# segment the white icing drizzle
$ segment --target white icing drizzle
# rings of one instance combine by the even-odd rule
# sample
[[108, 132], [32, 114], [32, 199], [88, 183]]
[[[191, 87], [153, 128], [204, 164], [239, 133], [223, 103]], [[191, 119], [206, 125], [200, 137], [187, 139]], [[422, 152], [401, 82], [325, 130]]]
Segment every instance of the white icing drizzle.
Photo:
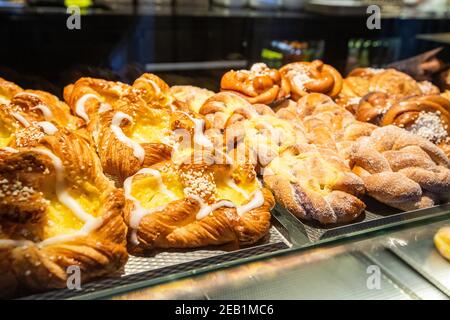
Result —
[[112, 110], [112, 106], [110, 104], [106, 103], [101, 103], [101, 105], [98, 111], [98, 113], [102, 113], [107, 111]]
[[261, 207], [264, 203], [264, 198], [263, 194], [261, 190], [256, 190], [253, 195], [253, 197], [251, 201], [241, 206], [237, 207], [237, 213], [241, 216], [247, 212], [259, 207]]
[[134, 206], [131, 212], [129, 224], [132, 229], [131, 240], [136, 246], [139, 242], [137, 236], [137, 230], [139, 226], [142, 219], [147, 215], [160, 210], [164, 208], [164, 206], [154, 207], [156, 208], [148, 209], [144, 208], [138, 199], [131, 195], [132, 189], [132, 184], [133, 178], [137, 175], [141, 174], [145, 174], [153, 176], [157, 179], [158, 185], [158, 190], [162, 192], [168, 196], [172, 200], [176, 200], [177, 198], [175, 194], [169, 190], [163, 182], [160, 172], [158, 170], [147, 168], [143, 168], [134, 175], [127, 178], [124, 183], [124, 188], [125, 198], [132, 201]]
[[[61, 159], [48, 150], [42, 149], [33, 149], [37, 152], [46, 155], [51, 159], [56, 172], [56, 184], [55, 188], [57, 197], [59, 201], [68, 208], [81, 220], [85, 222], [82, 228], [78, 231], [70, 235], [64, 234], [48, 238], [36, 244], [37, 246], [42, 247], [76, 239], [81, 236], [85, 236], [98, 228], [102, 225], [103, 221], [102, 217], [96, 218], [85, 212], [76, 200], [71, 197], [68, 192], [67, 189], [64, 176], [64, 168]], [[18, 247], [35, 244], [33, 242], [26, 240], [18, 240], [0, 239], [0, 247], [5, 246], [9, 247], [12, 246]]]
[[226, 179], [226, 184], [231, 188], [238, 192], [239, 193], [244, 197], [247, 199], [251, 196], [244, 190], [237, 185], [236, 184], [233, 179], [228, 179], [227, 181]]
[[37, 125], [42, 128], [45, 133], [45, 134], [50, 135], [54, 135], [58, 130], [55, 125], [54, 126], [51, 122], [45, 121], [40, 121], [42, 122], [37, 122]]
[[125, 119], [132, 122], [132, 118], [129, 115], [122, 112], [117, 112], [113, 117], [111, 125], [111, 129], [119, 141], [125, 144], [129, 147], [133, 149], [133, 155], [142, 163], [145, 157], [145, 151], [140, 144], [134, 141], [125, 135], [120, 126], [123, 120]]
[[145, 78], [141, 78], [141, 80], [143, 80], [148, 83], [152, 86], [156, 94], [159, 95], [161, 93], [161, 89], [159, 87], [153, 80]]
[[25, 118], [20, 114], [16, 112], [11, 112], [12, 116], [18, 121], [25, 127], [29, 127], [30, 125], [30, 124], [26, 118]]
[[18, 150], [11, 147], [7, 147], [7, 146], [0, 149], [13, 153], [17, 153], [19, 152]]
[[90, 93], [82, 96], [76, 103], [76, 114], [80, 117], [85, 120], [86, 124], [90, 120], [89, 117], [86, 112], [85, 107], [85, 103], [91, 98], [96, 98], [94, 99], [98, 100], [100, 99], [94, 94]]
[[184, 114], [194, 123], [194, 143], [207, 148], [212, 148], [213, 146], [212, 142], [203, 134], [204, 124], [204, 120], [202, 119], [197, 119], [191, 116], [187, 113], [185, 112], [181, 112]]
[[226, 200], [222, 200], [218, 202], [211, 205], [206, 204], [200, 196], [194, 195], [188, 196], [192, 199], [196, 201], [200, 204], [200, 208], [198, 212], [197, 211], [196, 219], [199, 220], [203, 219], [215, 210], [222, 207], [235, 208], [236, 206], [233, 202]]
[[235, 208], [239, 216], [241, 216], [247, 212], [259, 207], [264, 204], [264, 198], [263, 194], [260, 190], [256, 190], [253, 195], [252, 200], [245, 204], [240, 206], [236, 206], [233, 202], [226, 200], [221, 200], [218, 202], [211, 205], [206, 204], [199, 196], [195, 195], [190, 195], [189, 197], [196, 201], [200, 204], [200, 208], [196, 216], [196, 220], [200, 220], [208, 216], [212, 212], [217, 209], [222, 207]]
[[41, 111], [44, 116], [45, 120], [48, 121], [52, 120], [54, 117], [54, 116], [51, 110], [47, 106], [42, 104], [39, 104], [33, 108], [31, 108], [32, 110], [37, 109]]

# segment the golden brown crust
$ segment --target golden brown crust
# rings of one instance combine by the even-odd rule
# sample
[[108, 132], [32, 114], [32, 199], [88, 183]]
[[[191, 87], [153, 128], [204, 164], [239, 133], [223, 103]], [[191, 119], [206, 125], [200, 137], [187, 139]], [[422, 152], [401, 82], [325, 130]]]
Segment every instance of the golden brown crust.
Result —
[[[111, 184], [102, 173], [99, 161], [84, 139], [79, 138], [76, 134], [60, 131], [54, 135], [44, 138], [40, 146], [8, 154], [3, 153], [0, 162], [0, 170], [3, 180], [9, 181], [11, 186], [14, 181], [10, 181], [15, 173], [14, 178], [22, 184], [21, 192], [12, 194], [13, 198], [1, 198], [2, 205], [7, 205], [25, 198], [24, 191], [28, 189], [29, 197], [35, 195], [44, 201], [40, 202], [43, 209], [39, 211], [37, 216], [29, 215], [24, 220], [11, 224], [9, 218], [2, 214], [0, 218], [2, 229], [0, 233], [0, 256], [2, 257], [0, 265], [0, 281], [9, 291], [2, 291], [2, 294], [12, 295], [66, 287], [69, 274], [67, 270], [68, 266], [75, 266], [81, 269], [82, 282], [112, 273], [125, 264], [127, 257], [125, 244], [126, 238], [126, 228], [122, 218], [122, 211], [124, 203], [123, 194]], [[59, 222], [50, 219], [48, 196], [62, 188], [56, 162], [49, 154], [59, 159], [64, 167], [64, 172], [71, 173], [63, 176], [64, 184], [73, 192], [92, 192], [99, 195], [100, 207], [98, 213], [98, 227], [87, 234], [81, 234], [59, 239], [46, 236], [48, 226], [55, 227]], [[33, 209], [37, 204], [29, 202], [28, 206], [16, 206], [20, 214], [26, 214], [28, 209]], [[7, 164], [19, 158], [25, 161], [12, 166]], [[92, 185], [86, 190], [86, 184]]]
[[274, 193], [277, 200], [297, 217], [307, 220], [313, 220], [325, 224], [345, 223], [353, 220], [361, 214], [366, 205], [356, 197], [364, 194], [365, 189], [361, 179], [351, 172], [344, 162], [334, 152], [324, 149], [318, 150], [310, 146], [295, 146], [287, 149], [270, 163], [264, 172], [264, 182]]
[[291, 88], [291, 98], [296, 101], [309, 93], [322, 93], [334, 98], [339, 94], [342, 88], [342, 77], [340, 73], [330, 65], [324, 64], [321, 60], [316, 60], [312, 62], [296, 62], [285, 65], [280, 70], [280, 72], [284, 78], [288, 81]]
[[222, 76], [221, 83], [221, 91], [231, 91], [241, 96], [251, 103], [254, 104], [258, 103], [269, 104], [288, 97], [290, 90], [289, 82], [281, 76], [278, 70], [268, 68], [264, 63], [259, 63], [252, 66], [250, 70], [229, 71]]
[[214, 92], [206, 89], [193, 86], [185, 85], [181, 85], [177, 86], [173, 86], [170, 88], [170, 92], [177, 100], [187, 104], [188, 108], [193, 112], [198, 113], [200, 109], [207, 99], [213, 96]]

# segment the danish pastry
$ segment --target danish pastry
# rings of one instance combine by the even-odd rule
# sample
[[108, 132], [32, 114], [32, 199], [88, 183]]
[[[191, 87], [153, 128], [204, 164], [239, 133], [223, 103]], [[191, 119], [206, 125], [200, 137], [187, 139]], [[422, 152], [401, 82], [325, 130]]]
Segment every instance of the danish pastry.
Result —
[[63, 129], [50, 136], [45, 137], [34, 147], [0, 151], [0, 293], [13, 295], [50, 289], [67, 287], [68, 267], [76, 267], [80, 269], [83, 282], [112, 273], [124, 265], [127, 261], [126, 240], [127, 229], [123, 221], [122, 212], [124, 205], [123, 193], [118, 189], [103, 175], [100, 163], [95, 153], [84, 139]]
[[439, 253], [445, 258], [450, 261], [450, 227], [444, 227], [439, 230], [438, 231], [434, 237], [434, 243]]
[[260, 103], [265, 104], [270, 104], [289, 96], [290, 88], [289, 83], [286, 79], [282, 77], [279, 71], [275, 69], [271, 69], [263, 63], [257, 63], [252, 66], [250, 70], [230, 71], [224, 74], [221, 80], [221, 91], [230, 91], [240, 95], [252, 104]]
[[149, 74], [144, 74], [131, 86], [95, 79], [82, 79], [65, 89], [65, 98], [75, 112], [85, 114], [88, 120], [88, 130], [96, 147], [105, 172], [118, 182], [122, 182], [141, 168], [170, 158], [172, 151], [172, 131], [183, 123], [190, 122], [191, 127], [200, 131], [199, 124], [195, 127], [193, 118], [182, 111], [172, 111], [173, 98], [169, 94], [169, 87], [157, 77]]
[[325, 64], [321, 60], [316, 60], [312, 62], [296, 62], [285, 65], [280, 70], [282, 77], [288, 81], [291, 89], [291, 99], [296, 101], [309, 93], [320, 93], [325, 94], [333, 98], [339, 94], [342, 88], [342, 76], [336, 69], [329, 65]]
[[206, 165], [202, 163], [188, 163], [176, 164], [171, 161], [157, 163], [151, 167], [142, 169], [132, 176], [126, 179], [124, 185], [126, 201], [125, 218], [130, 228], [130, 236], [129, 247], [131, 251], [136, 252], [158, 248], [191, 248], [229, 243], [235, 243], [241, 245], [253, 244], [266, 235], [270, 226], [270, 210], [274, 204], [273, 196], [268, 190], [261, 187], [254, 173], [244, 175], [227, 165]]

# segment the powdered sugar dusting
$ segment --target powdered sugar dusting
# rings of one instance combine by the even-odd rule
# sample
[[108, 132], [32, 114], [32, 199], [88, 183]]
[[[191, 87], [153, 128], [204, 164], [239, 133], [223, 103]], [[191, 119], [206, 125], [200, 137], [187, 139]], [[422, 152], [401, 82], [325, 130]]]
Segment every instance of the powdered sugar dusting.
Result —
[[417, 119], [414, 124], [409, 127], [408, 130], [415, 134], [416, 134], [435, 143], [439, 143], [445, 141], [449, 141], [447, 129], [447, 125], [443, 123], [440, 117], [440, 112], [426, 112], [422, 111]]

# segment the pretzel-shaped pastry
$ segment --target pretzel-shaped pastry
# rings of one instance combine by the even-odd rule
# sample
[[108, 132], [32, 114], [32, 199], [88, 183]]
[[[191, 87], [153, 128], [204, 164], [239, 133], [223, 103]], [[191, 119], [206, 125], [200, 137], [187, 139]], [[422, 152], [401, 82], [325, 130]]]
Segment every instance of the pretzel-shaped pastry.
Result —
[[285, 120], [278, 118], [271, 108], [265, 105], [259, 104], [252, 105], [236, 94], [228, 92], [221, 92], [208, 99], [200, 109], [200, 113], [204, 115], [212, 127], [220, 131], [223, 136], [223, 142], [225, 150], [228, 154], [231, 150], [236, 149], [237, 156], [242, 159], [233, 159], [240, 163], [250, 162], [254, 165], [266, 166], [284, 147], [304, 140], [301, 128], [296, 126]]
[[8, 104], [12, 97], [23, 90], [23, 89], [18, 86], [17, 85], [2, 78], [0, 78], [0, 105], [3, 104]]
[[0, 150], [0, 293], [13, 295], [19, 293], [67, 287], [68, 267], [75, 266], [81, 269], [82, 282], [112, 273], [124, 265], [127, 260], [126, 242], [126, 227], [122, 218], [122, 211], [124, 204], [123, 194], [103, 175], [99, 160], [86, 141], [76, 133], [70, 133], [63, 129], [50, 136], [43, 138], [37, 146], [15, 150]]
[[221, 85], [221, 91], [230, 91], [240, 95], [248, 101], [253, 104], [259, 103], [268, 104], [278, 101], [288, 96], [290, 91], [290, 87], [288, 81], [282, 77], [279, 71], [275, 69], [271, 69], [263, 63], [257, 63], [252, 66], [250, 70], [229, 71], [222, 76], [220, 87]]
[[270, 226], [270, 210], [274, 204], [273, 196], [268, 190], [261, 187], [254, 173], [243, 175], [238, 171], [231, 170], [229, 165], [206, 165], [202, 163], [188, 163], [176, 164], [171, 161], [165, 161], [148, 168], [143, 168], [125, 181], [124, 186], [127, 203], [125, 213], [125, 218], [130, 228], [130, 237], [129, 246], [131, 251], [140, 251], [158, 248], [190, 248], [223, 244], [233, 242], [241, 245], [248, 244], [253, 244], [266, 235]]
[[383, 115], [396, 103], [396, 99], [390, 95], [386, 93], [382, 92], [371, 92], [363, 97], [353, 108], [354, 113], [357, 120], [372, 123], [380, 126]]
[[331, 66], [326, 64], [319, 60], [316, 60], [312, 62], [296, 62], [285, 65], [280, 70], [282, 77], [288, 81], [291, 89], [291, 98], [296, 101], [309, 93], [322, 93], [334, 98], [339, 94], [342, 88], [342, 77], [338, 71]]
[[439, 148], [427, 140], [395, 126], [388, 126], [375, 129], [369, 137], [361, 137], [352, 145], [348, 153], [351, 169], [360, 176], [364, 181], [368, 194], [379, 201], [403, 210], [410, 210], [424, 208], [434, 205], [438, 201], [439, 195], [450, 191], [450, 161]]

